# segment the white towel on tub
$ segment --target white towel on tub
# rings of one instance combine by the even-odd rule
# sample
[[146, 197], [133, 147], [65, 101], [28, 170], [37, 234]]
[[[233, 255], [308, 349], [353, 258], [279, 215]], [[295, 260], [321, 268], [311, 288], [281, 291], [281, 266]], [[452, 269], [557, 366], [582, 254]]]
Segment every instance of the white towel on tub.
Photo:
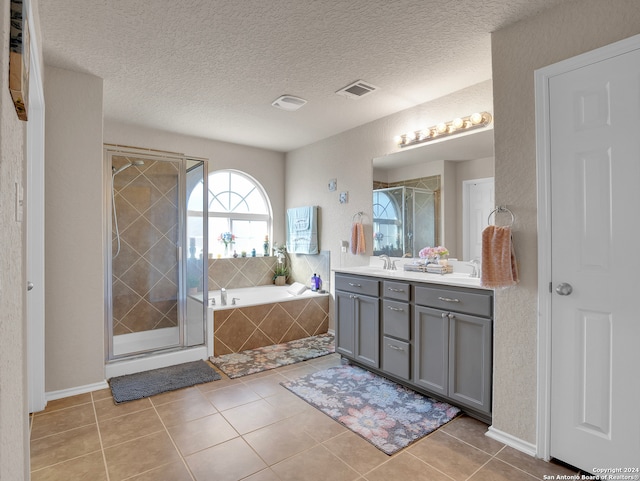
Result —
[[287, 240], [286, 245], [288, 253], [305, 254], [318, 254], [317, 225], [317, 206], [307, 206], [303, 207], [291, 208], [287, 210]]

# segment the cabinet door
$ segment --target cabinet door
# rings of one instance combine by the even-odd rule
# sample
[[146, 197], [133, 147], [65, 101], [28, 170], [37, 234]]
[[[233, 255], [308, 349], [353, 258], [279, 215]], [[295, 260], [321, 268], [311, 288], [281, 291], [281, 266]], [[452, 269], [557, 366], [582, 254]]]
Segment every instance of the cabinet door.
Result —
[[335, 291], [335, 310], [336, 316], [335, 320], [336, 340], [336, 352], [353, 359], [355, 358], [355, 315], [353, 294], [341, 291]]
[[449, 322], [448, 313], [438, 310], [415, 305], [413, 322], [414, 342], [413, 382], [426, 389], [444, 395], [448, 395], [448, 372]]
[[376, 368], [380, 366], [379, 360], [380, 344], [380, 330], [379, 299], [376, 297], [354, 295], [355, 305], [355, 333], [356, 338], [355, 347], [355, 359], [364, 364]]
[[491, 413], [492, 337], [492, 320], [454, 313], [450, 313], [449, 320], [449, 397], [469, 406], [487, 413]]

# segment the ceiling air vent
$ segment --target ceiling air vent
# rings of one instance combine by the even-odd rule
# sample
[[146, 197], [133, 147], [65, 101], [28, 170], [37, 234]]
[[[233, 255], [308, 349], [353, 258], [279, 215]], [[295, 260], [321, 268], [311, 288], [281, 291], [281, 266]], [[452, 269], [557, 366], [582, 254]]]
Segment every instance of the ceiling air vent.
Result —
[[279, 108], [286, 111], [294, 111], [300, 108], [305, 105], [307, 101], [301, 98], [289, 95], [283, 95], [272, 102], [272, 106]]
[[336, 90], [336, 94], [352, 99], [357, 99], [374, 92], [379, 88], [367, 82], [359, 80], [337, 91]]

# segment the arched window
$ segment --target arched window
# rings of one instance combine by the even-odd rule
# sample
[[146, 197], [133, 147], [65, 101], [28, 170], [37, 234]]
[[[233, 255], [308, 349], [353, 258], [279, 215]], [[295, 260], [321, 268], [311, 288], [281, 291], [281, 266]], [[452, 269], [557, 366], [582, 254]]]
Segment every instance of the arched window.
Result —
[[373, 196], [373, 213], [374, 245], [373, 247], [374, 255], [379, 255], [384, 253], [390, 255], [398, 255], [397, 252], [400, 248], [401, 234], [399, 227], [402, 223], [402, 209], [393, 193], [398, 189], [388, 188], [374, 191]]
[[[272, 212], [269, 198], [260, 184], [250, 176], [242, 172], [233, 170], [220, 170], [209, 174], [208, 181], [208, 199], [209, 251], [215, 258], [219, 255], [223, 257], [233, 255], [234, 251], [239, 255], [244, 251], [247, 256], [251, 256], [252, 249], [256, 249], [257, 255], [263, 255], [263, 246], [265, 237], [271, 233], [272, 217]], [[194, 188], [189, 198], [188, 211], [196, 214], [198, 207], [202, 205], [203, 183], [199, 182]]]

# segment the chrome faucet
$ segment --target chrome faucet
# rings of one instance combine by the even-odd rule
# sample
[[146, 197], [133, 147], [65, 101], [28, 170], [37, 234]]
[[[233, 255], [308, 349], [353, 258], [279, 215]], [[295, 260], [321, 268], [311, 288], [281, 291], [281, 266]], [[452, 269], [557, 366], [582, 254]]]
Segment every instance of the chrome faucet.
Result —
[[477, 258], [472, 260], [467, 264], [469, 265], [473, 268], [472, 272], [469, 277], [475, 278], [479, 278], [480, 276], [480, 262]]
[[234, 297], [233, 296], [231, 303], [231, 305], [236, 305], [236, 301], [240, 300], [240, 298]]
[[225, 288], [221, 288], [221, 305], [226, 306], [227, 304], [227, 292]]
[[390, 259], [388, 255], [384, 254], [382, 255], [381, 255], [378, 257], [384, 261], [384, 264], [383, 269], [388, 270], [386, 269], [390, 269]]

